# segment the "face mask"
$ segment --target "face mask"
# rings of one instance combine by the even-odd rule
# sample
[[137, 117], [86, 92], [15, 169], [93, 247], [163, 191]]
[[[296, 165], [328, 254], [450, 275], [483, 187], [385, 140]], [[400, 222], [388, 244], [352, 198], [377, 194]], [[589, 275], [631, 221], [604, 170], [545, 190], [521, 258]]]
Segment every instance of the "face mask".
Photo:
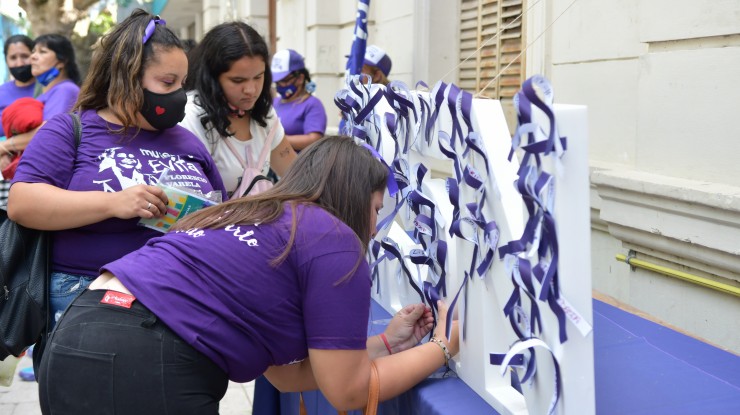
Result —
[[297, 91], [297, 87], [295, 84], [291, 84], [287, 86], [276, 86], [276, 91], [280, 94], [283, 99], [288, 99], [294, 95]]
[[41, 83], [44, 86], [46, 86], [54, 80], [60, 74], [59, 70], [55, 67], [52, 67], [52, 68], [36, 77], [37, 81]]
[[166, 94], [159, 94], [144, 89], [144, 103], [141, 110], [142, 115], [151, 126], [158, 130], [168, 129], [173, 127], [183, 120], [185, 113], [185, 108], [187, 101], [187, 96], [183, 88], [177, 90]]
[[14, 79], [18, 80], [20, 82], [24, 83], [32, 79], [33, 75], [31, 71], [31, 64], [12, 68], [9, 69]]

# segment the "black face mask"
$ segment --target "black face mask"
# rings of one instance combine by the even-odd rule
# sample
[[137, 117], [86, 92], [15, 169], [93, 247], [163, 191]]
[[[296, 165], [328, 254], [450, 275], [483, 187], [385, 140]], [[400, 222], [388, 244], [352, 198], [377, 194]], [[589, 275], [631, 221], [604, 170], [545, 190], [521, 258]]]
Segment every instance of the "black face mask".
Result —
[[144, 103], [141, 110], [142, 115], [151, 126], [158, 130], [168, 129], [173, 127], [183, 120], [185, 113], [185, 108], [187, 101], [187, 96], [183, 88], [177, 90], [166, 94], [159, 94], [144, 89]]
[[31, 71], [31, 64], [12, 68], [9, 69], [14, 79], [18, 80], [20, 82], [24, 83], [28, 81], [34, 77]]

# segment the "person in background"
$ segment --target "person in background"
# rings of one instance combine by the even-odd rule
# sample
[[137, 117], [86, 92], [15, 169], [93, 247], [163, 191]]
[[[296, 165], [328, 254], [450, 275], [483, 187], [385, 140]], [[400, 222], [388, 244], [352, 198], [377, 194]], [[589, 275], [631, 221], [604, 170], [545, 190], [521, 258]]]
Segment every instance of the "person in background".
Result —
[[278, 52], [273, 56], [271, 66], [272, 73], [278, 95], [272, 102], [285, 130], [285, 136], [291, 144], [294, 150], [300, 151], [323, 136], [326, 130], [327, 118], [326, 112], [321, 101], [312, 95], [316, 85], [311, 81], [309, 73], [305, 66], [303, 57], [295, 51], [290, 49], [285, 49]]
[[[180, 124], [194, 134], [205, 144], [215, 161], [230, 197], [241, 197], [249, 184], [242, 182], [246, 168], [252, 166], [261, 171], [263, 176], [267, 176], [271, 167], [280, 176], [284, 175], [296, 155], [289, 141], [284, 138], [284, 130], [272, 105], [271, 86], [272, 82], [267, 45], [262, 37], [250, 26], [242, 22], [231, 22], [218, 25], [210, 30], [188, 56], [190, 64], [185, 87], [188, 92], [185, 117]], [[256, 166], [264, 146], [269, 146], [269, 154], [262, 166]]]
[[[361, 73], [366, 75], [370, 78], [369, 81], [374, 84], [380, 84], [386, 86], [391, 82], [388, 78], [392, 65], [391, 59], [383, 49], [375, 45], [368, 45], [365, 54]], [[342, 116], [340, 111], [339, 132], [345, 134], [352, 134], [351, 130], [347, 130], [346, 120]], [[365, 77], [360, 77], [361, 83], [367, 83], [368, 79]]]
[[[44, 104], [43, 115], [44, 123], [57, 114], [70, 112], [76, 101], [79, 93], [80, 74], [75, 59], [74, 49], [69, 39], [63, 36], [55, 34], [42, 35], [35, 39], [35, 44], [30, 58], [32, 75], [41, 86], [41, 92], [36, 98]], [[10, 140], [5, 142], [5, 146], [16, 152], [23, 151], [39, 129], [37, 128], [27, 132], [16, 135]]]
[[[0, 119], [5, 108], [19, 98], [32, 97], [34, 92], [35, 80], [31, 71], [30, 57], [34, 46], [33, 40], [25, 35], [14, 35], [7, 38], [4, 44], [3, 50], [5, 61], [13, 79], [0, 85]], [[6, 143], [6, 137], [3, 131], [2, 122], [0, 121], [0, 141], [0, 171], [4, 170], [11, 162], [14, 156], [15, 149], [12, 142]], [[7, 202], [8, 192], [10, 181], [0, 177], [0, 206], [5, 206]]]
[[56, 114], [69, 112], [76, 102], [80, 89], [80, 74], [76, 63], [74, 49], [69, 39], [63, 36], [55, 34], [49, 34], [36, 37], [33, 53], [31, 57], [32, 71], [38, 82], [43, 86], [40, 94], [36, 98], [44, 104], [44, 119], [48, 120]]
[[195, 212], [174, 225], [173, 230], [124, 257], [102, 266], [100, 277], [70, 305], [59, 322], [41, 363], [39, 393], [43, 414], [72, 415], [98, 413], [135, 414], [217, 415], [229, 381], [248, 382], [263, 373], [282, 391], [320, 390], [339, 411], [366, 406], [372, 366], [377, 367], [380, 401], [402, 394], [444, 365], [459, 351], [459, 325], [454, 321], [446, 337], [448, 307], [440, 300], [436, 330], [429, 342], [418, 344], [433, 328], [432, 312], [421, 304], [409, 305], [407, 314], [394, 317], [383, 335], [367, 337], [371, 300], [371, 274], [366, 258], [367, 245], [375, 231], [389, 172], [370, 150], [347, 137], [332, 136], [323, 138], [302, 151], [285, 176], [270, 190]]
[[370, 76], [372, 83], [386, 85], [390, 82], [388, 78], [392, 65], [391, 59], [383, 49], [375, 45], [369, 45], [366, 49], [362, 70], [362, 73]]
[[[31, 71], [31, 64], [30, 60], [32, 51], [34, 46], [34, 41], [28, 36], [19, 34], [8, 37], [4, 44], [3, 52], [5, 58], [5, 62], [13, 79], [0, 85], [0, 116], [5, 108], [17, 99], [24, 97], [32, 97], [34, 92], [35, 83], [35, 79]], [[0, 133], [2, 133], [2, 125], [0, 122]]]
[[88, 75], [79, 95], [75, 110], [79, 113], [82, 129], [80, 143], [76, 144], [72, 115], [58, 114], [41, 127], [22, 156], [10, 189], [8, 217], [28, 228], [52, 231], [50, 291], [50, 316], [53, 323], [71, 301], [97, 277], [101, 266], [141, 247], [150, 239], [162, 233], [137, 224], [141, 218], [163, 217], [166, 212], [168, 200], [162, 188], [155, 185], [165, 168], [180, 176], [180, 186], [204, 194], [218, 191], [225, 199], [225, 190], [212, 158], [199, 140], [177, 124], [183, 117], [186, 97], [182, 84], [187, 72], [187, 59], [177, 36], [165, 26], [164, 21], [138, 8], [103, 38], [93, 57]]

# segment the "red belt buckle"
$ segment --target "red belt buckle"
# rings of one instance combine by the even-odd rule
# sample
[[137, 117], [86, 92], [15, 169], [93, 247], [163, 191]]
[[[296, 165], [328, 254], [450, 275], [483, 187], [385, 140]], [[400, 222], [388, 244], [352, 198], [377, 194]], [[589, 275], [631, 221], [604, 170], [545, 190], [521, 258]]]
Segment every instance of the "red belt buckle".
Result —
[[131, 308], [133, 301], [136, 299], [133, 295], [110, 290], [107, 290], [100, 302], [102, 304], [107, 304], [127, 308]]

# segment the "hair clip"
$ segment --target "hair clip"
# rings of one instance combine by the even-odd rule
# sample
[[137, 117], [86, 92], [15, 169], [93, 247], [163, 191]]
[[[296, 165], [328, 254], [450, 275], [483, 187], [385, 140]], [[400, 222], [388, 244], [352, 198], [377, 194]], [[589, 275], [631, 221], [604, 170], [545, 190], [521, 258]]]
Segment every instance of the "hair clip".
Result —
[[166, 25], [166, 22], [163, 18], [162, 20], [158, 14], [148, 23], [143, 36], [142, 43], [145, 44], [151, 37], [154, 33], [156, 24]]

